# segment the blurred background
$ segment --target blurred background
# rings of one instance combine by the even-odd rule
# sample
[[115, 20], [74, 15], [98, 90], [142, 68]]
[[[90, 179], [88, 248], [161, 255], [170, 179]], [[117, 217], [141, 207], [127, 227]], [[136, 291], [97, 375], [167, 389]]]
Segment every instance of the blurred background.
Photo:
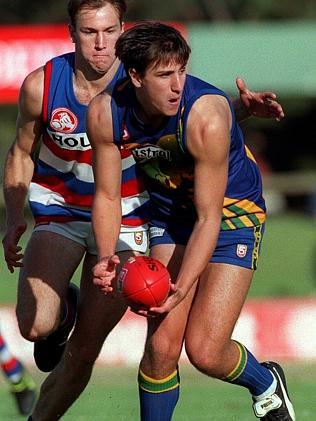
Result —
[[[316, 109], [316, 0], [284, 0], [280, 2], [264, 0], [175, 0], [168, 2], [157, 0], [128, 0], [127, 23], [142, 19], [155, 19], [181, 23], [193, 50], [189, 68], [191, 73], [208, 81], [232, 95], [236, 95], [235, 78], [241, 75], [252, 90], [271, 90], [276, 92], [287, 116], [281, 122], [252, 118], [242, 123], [246, 141], [253, 152], [262, 170], [269, 217], [266, 237], [263, 249], [261, 263], [251, 294], [268, 296], [281, 295], [315, 295], [316, 280], [316, 130], [314, 120]], [[0, 0], [0, 163], [2, 168], [7, 149], [14, 137], [14, 128], [17, 109], [16, 105], [18, 90], [26, 74], [53, 56], [72, 49], [67, 30], [66, 1], [57, 0], [44, 4], [39, 0]], [[1, 226], [5, 222], [1, 198]]]
[[[279, 2], [271, 0], [128, 0], [127, 23], [143, 19], [154, 19], [177, 23], [187, 36], [192, 52], [189, 69], [191, 73], [223, 89], [233, 96], [237, 95], [235, 80], [237, 76], [243, 77], [250, 89], [275, 91], [286, 115], [281, 122], [251, 118], [241, 124], [245, 135], [246, 142], [256, 157], [264, 177], [264, 190], [268, 211], [268, 219], [261, 257], [245, 309], [237, 326], [237, 336], [260, 357], [316, 362], [316, 129], [315, 125], [316, 99], [316, 0], [284, 0]], [[72, 50], [67, 29], [66, 1], [44, 2], [40, 0], [0, 0], [0, 164], [2, 169], [7, 150], [14, 137], [18, 90], [25, 76], [53, 56]], [[100, 361], [106, 364], [137, 363], [141, 355], [144, 338], [144, 320], [128, 314], [109, 339]], [[32, 345], [20, 339], [14, 319], [14, 307], [18, 274], [9, 275], [1, 254], [0, 261], [0, 324], [6, 326], [5, 333], [16, 353], [32, 364]], [[290, 384], [296, 395], [301, 419], [312, 420], [316, 410], [314, 397], [304, 404], [316, 379], [310, 369], [297, 364], [290, 367]], [[77, 415], [85, 414], [91, 402], [91, 414], [95, 414], [95, 401], [81, 398], [82, 406], [74, 408]], [[189, 380], [201, 394], [206, 390], [206, 378]], [[0, 197], [0, 230], [4, 229], [5, 217], [1, 192]], [[178, 420], [209, 418], [186, 417], [185, 407]], [[137, 409], [133, 400], [134, 416], [113, 419], [137, 419]], [[119, 394], [122, 387], [116, 371], [112, 378], [119, 383]], [[233, 397], [228, 391], [227, 402], [223, 407], [229, 406]], [[234, 405], [240, 405], [241, 399], [237, 393]], [[304, 384], [300, 382], [302, 369], [306, 380]], [[224, 414], [219, 420], [233, 419]], [[113, 406], [112, 411], [120, 411], [120, 406]], [[88, 416], [79, 419], [103, 419]], [[133, 373], [129, 384], [135, 385]], [[218, 400], [222, 403], [225, 390]], [[242, 416], [243, 420], [253, 419]]]

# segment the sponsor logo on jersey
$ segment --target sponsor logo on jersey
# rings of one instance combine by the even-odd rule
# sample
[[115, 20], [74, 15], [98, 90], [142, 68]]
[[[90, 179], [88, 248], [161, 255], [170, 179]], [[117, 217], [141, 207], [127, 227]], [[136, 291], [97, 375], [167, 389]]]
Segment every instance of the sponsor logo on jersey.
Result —
[[137, 245], [141, 245], [143, 242], [143, 232], [134, 232], [134, 238], [135, 242]]
[[78, 121], [76, 116], [69, 109], [65, 108], [58, 108], [53, 110], [50, 122], [51, 127], [57, 131], [64, 133], [72, 133], [76, 128], [78, 124]]
[[151, 238], [158, 237], [162, 237], [164, 235], [165, 231], [165, 229], [164, 228], [154, 227], [150, 227], [149, 230], [149, 237]]
[[91, 149], [91, 146], [86, 133], [80, 133], [69, 135], [48, 130], [48, 134], [55, 144], [64, 149], [73, 150], [80, 150], [82, 151]]
[[239, 258], [244, 258], [246, 256], [247, 252], [247, 247], [248, 249], [247, 245], [241, 244], [237, 244], [236, 253]]
[[165, 159], [169, 161], [171, 161], [171, 154], [169, 150], [162, 149], [162, 148], [156, 145], [146, 145], [144, 146], [138, 147], [133, 149], [133, 157], [134, 155], [136, 161], [145, 161], [151, 159], [160, 158]]

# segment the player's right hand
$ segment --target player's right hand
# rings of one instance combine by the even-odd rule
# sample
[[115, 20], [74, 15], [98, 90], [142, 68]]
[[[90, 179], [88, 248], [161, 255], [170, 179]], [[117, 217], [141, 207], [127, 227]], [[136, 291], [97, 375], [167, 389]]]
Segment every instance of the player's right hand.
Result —
[[284, 116], [284, 112], [281, 104], [277, 100], [277, 96], [274, 92], [266, 91], [262, 92], [258, 92], [252, 91], [248, 88], [243, 79], [238, 77], [236, 80], [236, 84], [239, 91], [240, 99], [244, 107], [249, 114], [261, 118], [273, 118], [279, 122]]
[[105, 294], [111, 293], [114, 289], [112, 283], [116, 277], [116, 268], [120, 261], [119, 257], [116, 255], [112, 255], [101, 258], [100, 260], [94, 267], [92, 270], [93, 274], [93, 282], [96, 286], [100, 287], [101, 291]]
[[5, 260], [9, 271], [12, 273], [14, 272], [14, 268], [23, 267], [22, 259], [25, 256], [21, 253], [22, 247], [18, 245], [20, 239], [22, 235], [25, 231], [27, 227], [27, 225], [24, 219], [20, 221], [14, 221], [16, 222], [7, 226], [5, 234], [2, 240], [3, 247]]

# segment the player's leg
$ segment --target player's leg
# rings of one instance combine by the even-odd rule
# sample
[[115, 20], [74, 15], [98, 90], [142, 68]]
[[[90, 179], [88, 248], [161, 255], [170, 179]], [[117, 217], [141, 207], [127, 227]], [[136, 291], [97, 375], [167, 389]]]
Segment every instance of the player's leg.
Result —
[[[294, 412], [291, 404], [287, 402], [288, 398], [287, 394], [278, 398], [275, 393], [280, 384], [278, 377], [272, 374], [273, 370], [263, 364], [260, 364], [247, 348], [238, 342], [231, 340], [232, 333], [247, 295], [254, 271], [247, 267], [238, 266], [231, 261], [230, 264], [222, 263], [210, 263], [200, 278], [196, 294], [189, 318], [185, 336], [185, 343], [188, 356], [193, 365], [206, 374], [247, 388], [252, 395], [255, 402], [263, 402], [262, 412], [258, 409], [256, 415], [260, 417], [268, 413], [267, 419], [275, 420], [274, 416], [278, 416], [286, 411], [287, 415], [282, 419], [290, 421], [294, 420]], [[256, 255], [250, 247], [250, 256]], [[277, 414], [276, 409], [280, 409]]]
[[[139, 383], [139, 389], [141, 413], [141, 419], [144, 421], [164, 421], [171, 420], [173, 413], [179, 397], [179, 393], [180, 383], [178, 369], [178, 361], [180, 356], [187, 317], [194, 292], [194, 287], [187, 297], [178, 306], [165, 316], [154, 318], [148, 318], [148, 329], [145, 350], [140, 366], [138, 381]], [[159, 260], [167, 266], [173, 280], [175, 278], [183, 257], [184, 247], [171, 244], [165, 245], [156, 245], [151, 248], [151, 256]]]
[[15, 399], [19, 411], [22, 415], [26, 415], [30, 413], [35, 402], [36, 396], [36, 387], [34, 382], [30, 375], [22, 364], [10, 351], [0, 331], [0, 366], [6, 378], [10, 385], [10, 390]]
[[[44, 382], [41, 388], [40, 396], [33, 414], [33, 420], [56, 419], [62, 416], [83, 391], [89, 381], [94, 364], [100, 352], [105, 339], [121, 319], [127, 308], [126, 302], [121, 295], [116, 293], [105, 295], [92, 283], [92, 269], [97, 261], [97, 256], [87, 252], [83, 265], [80, 290], [80, 303], [77, 321], [73, 332], [68, 341], [66, 349], [60, 363]], [[122, 264], [132, 255], [139, 255], [147, 250], [147, 238], [144, 231], [143, 241], [139, 241], [141, 236], [127, 233], [121, 234], [119, 244], [118, 253]], [[139, 251], [125, 250], [126, 248], [136, 249]], [[89, 251], [95, 252], [92, 244]]]
[[57, 366], [44, 382], [41, 388], [40, 395], [33, 414], [33, 420], [55, 419], [59, 418], [71, 405], [75, 401], [86, 386], [90, 378], [95, 361], [99, 354], [105, 339], [109, 332], [113, 329], [123, 316], [126, 310], [126, 304], [118, 294], [115, 298], [111, 295], [106, 296], [92, 283], [92, 269], [97, 261], [97, 257], [88, 253], [84, 261], [80, 292], [80, 302], [77, 320], [74, 330], [68, 341], [65, 352], [60, 362]]
[[75, 270], [79, 264], [85, 252], [84, 246], [56, 232], [42, 231], [33, 233], [26, 248], [23, 262], [24, 266], [20, 272], [17, 307], [16, 311], [21, 334], [27, 339], [35, 342], [34, 353], [35, 359], [40, 369], [44, 371], [49, 371], [54, 368], [61, 356], [64, 346], [60, 346], [66, 339], [74, 323], [76, 313], [75, 302], [77, 297], [75, 289], [69, 289], [69, 282]]

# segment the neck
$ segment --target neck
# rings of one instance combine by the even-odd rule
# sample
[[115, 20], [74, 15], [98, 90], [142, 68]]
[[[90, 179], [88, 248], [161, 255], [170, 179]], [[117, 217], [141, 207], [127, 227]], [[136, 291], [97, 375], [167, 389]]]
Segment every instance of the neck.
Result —
[[164, 115], [155, 110], [152, 106], [146, 104], [146, 102], [141, 99], [141, 95], [136, 91], [137, 104], [136, 109], [136, 113], [138, 116], [146, 126], [150, 126], [152, 130], [154, 130], [158, 129], [164, 124], [167, 117]]
[[90, 68], [84, 67], [77, 64], [77, 61], [75, 64], [75, 69], [73, 81], [74, 87], [74, 91], [77, 98], [80, 102], [87, 105], [95, 96], [103, 91], [113, 78], [119, 66], [120, 62], [116, 60], [107, 72], [103, 74], [101, 74]]

